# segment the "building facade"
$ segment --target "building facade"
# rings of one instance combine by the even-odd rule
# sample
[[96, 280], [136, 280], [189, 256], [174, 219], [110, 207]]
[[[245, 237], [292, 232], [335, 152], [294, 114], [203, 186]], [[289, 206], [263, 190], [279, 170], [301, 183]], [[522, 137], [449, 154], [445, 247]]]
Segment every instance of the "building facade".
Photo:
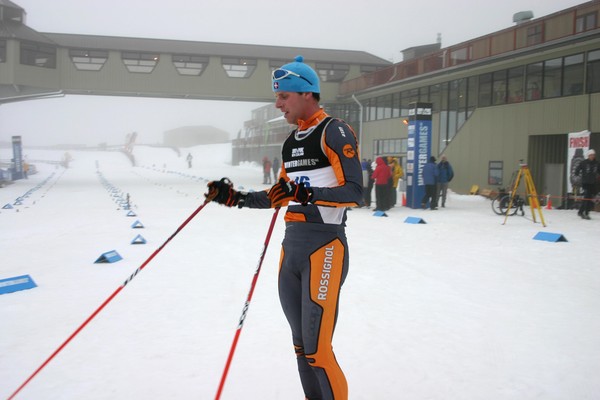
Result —
[[[386, 68], [341, 82], [336, 106], [324, 103], [325, 109], [332, 114], [347, 119], [360, 133], [362, 158], [373, 159], [378, 156], [396, 156], [406, 162], [408, 128], [407, 124], [409, 104], [416, 102], [428, 102], [433, 104], [433, 126], [432, 155], [438, 157], [444, 153], [455, 169], [455, 178], [449, 187], [459, 193], [468, 193], [473, 185], [494, 190], [508, 187], [514, 173], [523, 161], [528, 164], [538, 193], [561, 197], [567, 196], [567, 133], [590, 130], [592, 147], [600, 148], [600, 30], [598, 24], [600, 1], [595, 0], [536, 19], [527, 19], [505, 29], [446, 48], [424, 46], [429, 52], [410, 50], [403, 61]], [[274, 132], [273, 114], [262, 120], [253, 115], [253, 120], [248, 123], [255, 132]], [[277, 130], [277, 138], [270, 136], [277, 143], [285, 136], [287, 126]]]

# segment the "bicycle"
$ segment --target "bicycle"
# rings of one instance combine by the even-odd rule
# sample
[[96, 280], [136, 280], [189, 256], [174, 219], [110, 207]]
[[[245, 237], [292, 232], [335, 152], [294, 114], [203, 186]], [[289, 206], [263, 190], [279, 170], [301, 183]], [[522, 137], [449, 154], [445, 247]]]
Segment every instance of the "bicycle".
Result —
[[496, 214], [501, 215], [507, 215], [511, 216], [516, 214], [519, 210], [522, 217], [525, 213], [523, 207], [525, 205], [525, 201], [522, 197], [517, 194], [512, 198], [512, 204], [511, 201], [511, 194], [501, 191], [496, 198], [492, 200], [492, 209]]
[[[522, 217], [525, 215], [524, 209], [524, 205], [533, 200], [526, 197], [522, 197], [516, 193], [513, 196], [512, 192], [508, 192], [503, 188], [499, 188], [499, 193], [492, 201], [492, 210], [499, 215], [506, 215], [510, 216], [514, 215], [519, 211]], [[516, 191], [515, 185], [517, 178], [519, 175], [520, 169], [513, 172], [511, 178], [509, 187]], [[546, 200], [544, 196], [537, 195], [537, 203], [542, 206], [545, 205]], [[520, 159], [520, 168], [527, 165]], [[510, 201], [512, 196], [512, 202]]]

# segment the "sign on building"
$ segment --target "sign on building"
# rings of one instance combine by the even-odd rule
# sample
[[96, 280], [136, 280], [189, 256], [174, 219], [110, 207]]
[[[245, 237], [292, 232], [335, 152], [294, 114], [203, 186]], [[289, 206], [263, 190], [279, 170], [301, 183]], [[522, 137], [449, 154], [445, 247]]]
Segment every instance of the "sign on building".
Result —
[[431, 154], [432, 118], [432, 104], [418, 102], [409, 104], [409, 120], [408, 131], [407, 154], [407, 201], [406, 206], [413, 208], [420, 208], [422, 199], [425, 191], [425, 186], [422, 173], [423, 167], [428, 161]]

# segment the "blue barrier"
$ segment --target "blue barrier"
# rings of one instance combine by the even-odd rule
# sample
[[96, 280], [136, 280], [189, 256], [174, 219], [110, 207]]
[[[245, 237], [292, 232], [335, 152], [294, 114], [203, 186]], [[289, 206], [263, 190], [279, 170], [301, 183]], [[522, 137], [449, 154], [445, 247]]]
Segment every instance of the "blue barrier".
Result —
[[384, 211], [380, 211], [378, 210], [374, 212], [373, 216], [380, 217], [388, 217], [388, 216]]
[[37, 286], [33, 280], [29, 275], [23, 275], [10, 278], [0, 280], [0, 295], [3, 294], [29, 289], [37, 287]]
[[543, 232], [539, 232], [534, 236], [533, 240], [540, 240], [552, 242], [567, 242], [567, 240], [562, 234], [558, 233]]
[[404, 222], [406, 223], [415, 224], [426, 224], [426, 223], [422, 218], [418, 217], [410, 217], [410, 216], [406, 218]]
[[138, 220], [136, 220], [131, 226], [131, 228], [135, 229], [139, 229], [144, 228], [144, 225]]
[[94, 263], [112, 263], [121, 260], [122, 258], [115, 250], [111, 250], [113, 251], [106, 252], [101, 255]]
[[131, 242], [131, 244], [146, 244], [146, 240], [140, 235], [137, 235]]

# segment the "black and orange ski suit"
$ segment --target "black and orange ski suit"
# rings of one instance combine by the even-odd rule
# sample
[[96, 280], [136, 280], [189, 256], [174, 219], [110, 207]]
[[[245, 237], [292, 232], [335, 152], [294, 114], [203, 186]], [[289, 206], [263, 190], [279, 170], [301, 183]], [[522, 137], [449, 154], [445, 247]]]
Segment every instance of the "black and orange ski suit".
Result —
[[[336, 360], [332, 346], [332, 339], [337, 318], [340, 290], [348, 272], [349, 259], [348, 246], [345, 234], [346, 209], [362, 204], [362, 174], [355, 133], [345, 122], [330, 117], [321, 110], [291, 133], [283, 144], [282, 153], [282, 167], [279, 176], [311, 187], [313, 192], [309, 204], [304, 206], [290, 201], [285, 215], [286, 229], [282, 245], [279, 275], [279, 296], [282, 307], [291, 328], [301, 381], [307, 400], [348, 400], [348, 388], [346, 379]], [[254, 208], [266, 208], [271, 206], [265, 191], [249, 193], [244, 206]]]

